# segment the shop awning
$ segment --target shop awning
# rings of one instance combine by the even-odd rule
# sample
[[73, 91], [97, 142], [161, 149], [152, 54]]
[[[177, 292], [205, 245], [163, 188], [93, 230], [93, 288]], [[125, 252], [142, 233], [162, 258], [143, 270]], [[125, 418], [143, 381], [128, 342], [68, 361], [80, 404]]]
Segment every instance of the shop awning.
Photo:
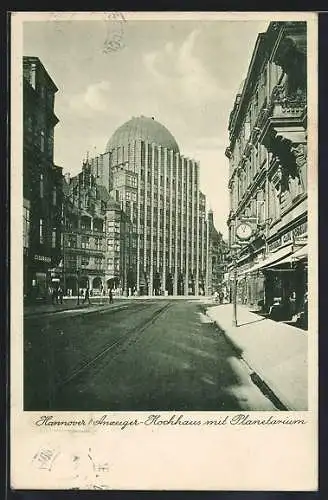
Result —
[[298, 260], [302, 260], [307, 258], [308, 256], [308, 245], [305, 245], [305, 246], [297, 250], [293, 255], [293, 259]]
[[250, 268], [242, 272], [240, 275], [248, 274], [248, 273], [261, 269], [275, 266], [276, 265], [282, 261], [282, 259], [289, 258], [289, 255], [292, 254], [292, 246], [291, 244], [275, 252], [271, 255], [262, 261]]
[[[306, 245], [296, 250], [296, 251], [278, 262], [279, 265], [288, 263], [290, 264], [296, 261], [302, 260], [307, 258], [308, 254], [308, 246]], [[268, 267], [274, 267], [274, 265], [270, 266]]]

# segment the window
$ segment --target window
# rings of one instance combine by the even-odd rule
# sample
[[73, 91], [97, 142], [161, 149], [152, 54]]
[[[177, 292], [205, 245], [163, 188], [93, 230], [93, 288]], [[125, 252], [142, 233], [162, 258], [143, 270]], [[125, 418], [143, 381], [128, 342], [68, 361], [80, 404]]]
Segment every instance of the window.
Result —
[[57, 239], [56, 234], [56, 228], [53, 228], [52, 233], [52, 248], [56, 248], [56, 243]]
[[84, 266], [88, 266], [89, 264], [89, 256], [83, 256], [81, 260], [81, 265]]
[[87, 249], [89, 248], [89, 243], [90, 245], [89, 238], [87, 237], [82, 237], [81, 246], [82, 248]]
[[30, 212], [28, 208], [24, 207], [23, 216], [23, 240], [24, 248], [28, 248], [29, 246], [29, 241], [30, 221]]
[[66, 258], [66, 262], [65, 267], [67, 266], [68, 270], [69, 269], [75, 270], [77, 266], [77, 260], [76, 256], [68, 255]]
[[40, 174], [40, 198], [43, 198], [44, 196], [44, 178], [43, 174]]
[[52, 200], [53, 206], [56, 206], [57, 202], [57, 189], [58, 188], [54, 187], [52, 193]]
[[137, 200], [137, 194], [135, 193], [131, 193], [131, 197], [132, 201], [136, 202]]
[[35, 90], [36, 87], [36, 65], [37, 64], [33, 63], [30, 68], [29, 81], [31, 85]]
[[41, 218], [40, 217], [39, 224], [39, 240], [40, 244], [43, 244], [44, 242], [44, 220]]
[[54, 137], [54, 135], [53, 128], [49, 133], [47, 140], [47, 150], [48, 156], [52, 157], [53, 153]]
[[126, 200], [130, 200], [131, 198], [131, 193], [128, 191], [126, 191]]
[[53, 107], [53, 96], [54, 98], [53, 92], [51, 92], [48, 88], [47, 95], [47, 100], [48, 106]]
[[27, 124], [27, 130], [30, 134], [33, 130], [33, 120], [31, 116], [28, 116], [26, 124]]
[[76, 248], [77, 244], [77, 239], [76, 235], [71, 235], [73, 236], [70, 236], [68, 240], [67, 245], [70, 248]]
[[44, 130], [41, 130], [40, 133], [40, 148], [43, 153], [45, 150], [45, 135]]

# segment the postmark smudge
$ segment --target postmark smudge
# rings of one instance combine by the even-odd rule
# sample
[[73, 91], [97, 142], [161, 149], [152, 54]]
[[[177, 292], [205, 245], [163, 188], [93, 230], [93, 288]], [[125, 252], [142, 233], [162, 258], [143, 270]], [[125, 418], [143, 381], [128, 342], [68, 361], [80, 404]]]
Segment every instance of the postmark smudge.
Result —
[[106, 37], [103, 48], [103, 52], [106, 54], [117, 51], [123, 49], [125, 45], [123, 40], [124, 36], [124, 24], [127, 22], [122, 12], [111, 12], [106, 16], [107, 24], [107, 32]]

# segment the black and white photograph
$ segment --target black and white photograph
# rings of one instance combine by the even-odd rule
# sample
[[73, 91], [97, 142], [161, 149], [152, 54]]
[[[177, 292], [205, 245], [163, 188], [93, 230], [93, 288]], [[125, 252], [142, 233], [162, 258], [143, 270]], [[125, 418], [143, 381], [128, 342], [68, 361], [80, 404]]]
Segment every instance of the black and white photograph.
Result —
[[[12, 352], [21, 360], [11, 364], [20, 392], [13, 404], [40, 430], [51, 433], [67, 419], [71, 430], [85, 420], [102, 427], [112, 425], [117, 413], [129, 418], [122, 428], [141, 425], [159, 430], [165, 426], [187, 429], [190, 415], [202, 415], [201, 425], [214, 426], [249, 427], [302, 428], [301, 412], [316, 413], [316, 313], [317, 296], [316, 197], [317, 183], [315, 65], [308, 56], [317, 57], [312, 39], [316, 25], [315, 14], [263, 15], [198, 15], [194, 13], [127, 13], [117, 12], [98, 13], [12, 13], [18, 47], [12, 49], [12, 70], [17, 96], [13, 105], [12, 130], [13, 137], [12, 178], [18, 215], [12, 215], [12, 292], [21, 318], [12, 331]], [[38, 451], [40, 463], [53, 462], [60, 452]]]

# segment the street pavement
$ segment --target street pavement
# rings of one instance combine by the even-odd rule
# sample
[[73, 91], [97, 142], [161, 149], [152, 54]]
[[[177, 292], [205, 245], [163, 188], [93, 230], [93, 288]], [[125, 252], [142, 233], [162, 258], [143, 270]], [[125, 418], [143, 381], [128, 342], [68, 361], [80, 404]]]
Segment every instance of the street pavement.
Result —
[[25, 316], [24, 325], [24, 410], [117, 411], [179, 410], [200, 411], [275, 410], [275, 406], [251, 380], [249, 371], [225, 336], [205, 313], [205, 304], [198, 300], [132, 300], [110, 305], [96, 306], [80, 310], [71, 309], [57, 313]]
[[239, 305], [237, 309], [237, 327], [232, 326], [232, 316], [233, 312], [231, 303], [215, 306], [209, 306], [207, 312], [210, 318], [217, 323], [218, 327], [224, 332], [226, 336], [235, 347], [254, 373], [264, 382], [283, 404], [285, 409], [302, 411], [308, 409], [308, 338], [308, 332], [282, 322], [277, 322], [250, 311], [248, 307]]

